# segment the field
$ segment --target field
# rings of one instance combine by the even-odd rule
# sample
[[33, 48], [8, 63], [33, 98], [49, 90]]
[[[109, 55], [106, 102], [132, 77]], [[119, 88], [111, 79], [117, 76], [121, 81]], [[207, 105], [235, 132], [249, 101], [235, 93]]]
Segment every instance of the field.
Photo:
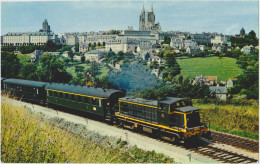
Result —
[[39, 118], [29, 113], [29, 111], [23, 107], [18, 107], [3, 101], [2, 100], [1, 107], [1, 161], [5, 163], [80, 163], [156, 163], [162, 163], [175, 162], [171, 159], [161, 154], [158, 154], [153, 151], [144, 151], [135, 147], [128, 147], [126, 141], [116, 140], [114, 148], [110, 144], [100, 145], [99, 143], [91, 141], [89, 139], [81, 137], [44, 121], [43, 118]]
[[206, 58], [200, 57], [196, 57], [198, 58], [187, 58], [183, 59], [181, 58], [177, 58], [177, 60], [181, 68], [181, 73], [184, 77], [188, 77], [193, 78], [200, 75], [209, 76], [217, 76], [217, 80], [220, 82], [221, 81], [226, 81], [230, 78], [234, 78], [242, 73], [242, 70], [238, 67], [236, 63], [236, 59], [225, 57], [221, 58], [217, 57], [204, 57]]
[[[102, 65], [98, 67], [98, 72], [96, 77], [99, 78], [101, 78], [107, 76], [107, 75], [109, 71], [110, 70], [106, 67]], [[74, 77], [76, 77], [75, 68], [75, 66], [70, 66], [72, 67], [67, 67], [66, 71], [71, 75]], [[90, 70], [91, 68], [91, 63], [89, 64], [79, 64], [76, 66], [83, 66], [85, 70]]]
[[195, 103], [193, 105], [201, 110], [201, 114], [203, 119], [207, 119], [210, 121], [211, 127], [214, 130], [221, 131], [249, 138], [258, 140], [259, 134], [259, 109], [258, 102], [256, 102], [250, 105], [234, 105], [230, 104], [224, 105], [217, 105], [212, 103], [208, 104], [204, 104], [198, 103], [196, 101], [192, 101]]
[[19, 60], [20, 58], [20, 62], [23, 64], [30, 62], [30, 58], [33, 53], [26, 54], [16, 53], [18, 58]]

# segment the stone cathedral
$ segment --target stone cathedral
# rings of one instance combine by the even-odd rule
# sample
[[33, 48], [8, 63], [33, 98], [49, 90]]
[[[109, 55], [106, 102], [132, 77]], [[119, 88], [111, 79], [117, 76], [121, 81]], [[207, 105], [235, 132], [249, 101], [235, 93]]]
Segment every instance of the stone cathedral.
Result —
[[139, 26], [139, 30], [142, 31], [161, 31], [161, 28], [159, 23], [155, 23], [155, 15], [153, 11], [153, 7], [151, 4], [151, 9], [146, 12], [145, 13], [144, 5], [140, 15]]

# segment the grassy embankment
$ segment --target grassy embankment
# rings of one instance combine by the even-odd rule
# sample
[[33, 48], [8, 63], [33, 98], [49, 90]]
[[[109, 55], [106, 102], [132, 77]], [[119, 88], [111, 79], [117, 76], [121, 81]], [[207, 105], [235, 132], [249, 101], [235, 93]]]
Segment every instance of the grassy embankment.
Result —
[[213, 130], [220, 131], [249, 138], [253, 139], [258, 140], [259, 136], [259, 110], [258, 101], [251, 101], [251, 106], [250, 104], [244, 105], [237, 105], [229, 104], [217, 105], [212, 103], [206, 104], [199, 103], [194, 100], [194, 106], [200, 109], [203, 116], [203, 118], [207, 118], [210, 122], [212, 131]]
[[188, 77], [193, 78], [200, 75], [209, 76], [217, 76], [217, 79], [220, 83], [220, 81], [227, 81], [229, 78], [233, 78], [241, 74], [242, 70], [238, 67], [236, 63], [236, 59], [232, 58], [225, 57], [221, 58], [217, 57], [197, 57], [195, 58], [184, 58], [186, 59], [177, 58], [177, 60], [180, 65], [181, 69], [181, 73], [184, 77]]
[[76, 135], [43, 121], [30, 113], [23, 107], [17, 107], [7, 103], [8, 102], [2, 102], [1, 107], [2, 107], [1, 114], [1, 129], [2, 133], [1, 138], [1, 162], [18, 163], [36, 163], [49, 162], [47, 163], [69, 162], [78, 163], [76, 162], [92, 163], [96, 162], [101, 163], [120, 163], [124, 162], [131, 163], [145, 162], [149, 163], [154, 162], [158, 163], [173, 162], [172, 159], [166, 157], [161, 154], [157, 154], [154, 152], [144, 151], [134, 147], [125, 149], [124, 145], [126, 144], [124, 141], [118, 140], [118, 147], [114, 148], [107, 146], [102, 146], [89, 140]]

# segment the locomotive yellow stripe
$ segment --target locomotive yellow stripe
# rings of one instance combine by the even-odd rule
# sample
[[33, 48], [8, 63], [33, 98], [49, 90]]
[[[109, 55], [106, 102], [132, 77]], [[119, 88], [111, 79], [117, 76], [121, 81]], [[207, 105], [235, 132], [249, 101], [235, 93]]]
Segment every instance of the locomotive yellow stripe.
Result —
[[144, 121], [143, 121], [136, 119], [124, 116], [116, 114], [114, 115], [120, 117], [127, 119], [139, 122], [147, 124], [158, 127], [163, 128], [169, 130], [180, 132], [186, 132], [186, 130], [184, 129], [179, 130], [167, 127], [168, 126], [159, 125], [151, 123]]
[[[154, 108], [159, 108], [156, 106], [151, 106], [137, 103], [135, 103], [127, 101], [119, 100], [119, 102], [123, 102], [127, 103], [134, 104], [138, 105], [143, 106]], [[159, 109], [161, 109], [160, 107]]]
[[108, 98], [103, 98], [91, 96], [79, 94], [67, 92], [55, 90], [49, 89], [44, 89], [46, 90], [58, 92], [70, 94], [75, 95], [83, 96], [84, 97], [88, 97], [100, 99], [106, 99]]

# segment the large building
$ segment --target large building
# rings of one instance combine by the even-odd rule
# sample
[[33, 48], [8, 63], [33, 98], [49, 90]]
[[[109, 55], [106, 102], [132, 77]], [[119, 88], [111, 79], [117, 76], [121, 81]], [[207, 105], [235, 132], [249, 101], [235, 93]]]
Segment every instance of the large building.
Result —
[[42, 25], [42, 29], [39, 30], [39, 32], [51, 32], [50, 28], [50, 24], [49, 26], [48, 23], [47, 19], [45, 19]]
[[51, 33], [50, 27], [48, 24], [47, 20], [45, 19], [43, 23], [42, 29], [39, 30], [39, 32], [9, 32], [5, 35], [3, 35], [2, 40], [2, 45], [6, 46], [9, 45], [30, 45], [28, 44], [40, 45], [45, 44], [48, 40], [52, 40], [53, 42], [58, 43], [58, 40], [56, 35], [52, 32]]
[[145, 13], [144, 5], [140, 15], [139, 26], [139, 30], [142, 31], [161, 31], [161, 28], [159, 23], [155, 23], [155, 15], [153, 11], [153, 6], [151, 6], [151, 9], [146, 12]]

